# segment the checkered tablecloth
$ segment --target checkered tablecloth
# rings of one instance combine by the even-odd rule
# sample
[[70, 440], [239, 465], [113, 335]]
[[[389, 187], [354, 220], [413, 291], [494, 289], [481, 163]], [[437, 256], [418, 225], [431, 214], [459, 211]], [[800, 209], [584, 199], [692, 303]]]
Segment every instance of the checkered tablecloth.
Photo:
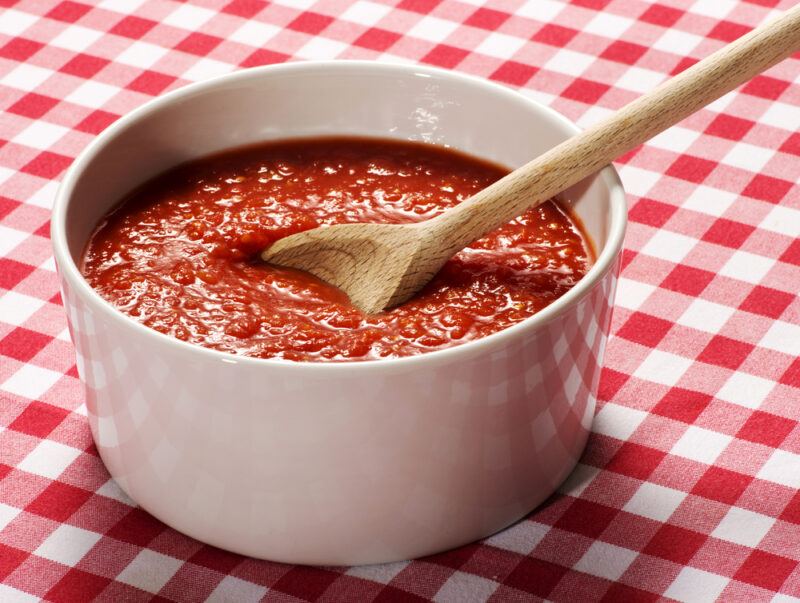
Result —
[[298, 59], [359, 58], [428, 63], [504, 82], [587, 126], [757, 24], [795, 0], [529, 0], [201, 0], [185, 3], [162, 0], [107, 0], [94, 4], [70, 0], [0, 0], [0, 601], [140, 601], [372, 600], [649, 601], [664, 597], [686, 601], [790, 601], [800, 597], [800, 249], [800, 60], [790, 59], [618, 162], [629, 197], [631, 219], [593, 436], [577, 469], [558, 493], [519, 524], [480, 543], [417, 561], [353, 568], [295, 567], [245, 558], [204, 545], [170, 529], [137, 508], [109, 478], [92, 443], [48, 241], [49, 211], [59, 179], [78, 151], [119, 116], [169, 88], [243, 67]]

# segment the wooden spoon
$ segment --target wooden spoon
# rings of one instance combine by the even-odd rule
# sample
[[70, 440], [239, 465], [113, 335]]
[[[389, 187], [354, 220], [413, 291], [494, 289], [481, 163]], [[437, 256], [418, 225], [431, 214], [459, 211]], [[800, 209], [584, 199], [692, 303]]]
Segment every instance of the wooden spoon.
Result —
[[529, 208], [561, 192], [610, 163], [614, 159], [634, 148], [800, 49], [800, 3], [769, 23], [747, 34], [627, 105], [605, 120], [562, 143], [454, 207], [427, 221], [400, 225], [378, 224], [348, 224], [317, 228], [280, 239], [261, 254], [263, 261], [305, 270], [338, 287], [348, 294], [352, 303], [368, 314], [378, 312], [408, 300], [433, 277], [450, 257], [470, 243], [513, 219]]

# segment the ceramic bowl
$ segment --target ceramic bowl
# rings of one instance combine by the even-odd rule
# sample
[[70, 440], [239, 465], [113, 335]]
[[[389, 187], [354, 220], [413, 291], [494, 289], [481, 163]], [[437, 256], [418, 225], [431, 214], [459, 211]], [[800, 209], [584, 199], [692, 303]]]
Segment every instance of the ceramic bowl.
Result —
[[560, 115], [521, 94], [483, 80], [431, 68], [363, 62], [298, 63], [245, 70], [191, 85], [153, 100], [117, 121], [96, 138], [74, 162], [59, 189], [52, 219], [52, 239], [93, 437], [109, 472], [131, 498], [163, 522], [203, 542], [254, 557], [304, 564], [361, 564], [419, 557], [486, 537], [523, 517], [551, 494], [572, 470], [584, 447], [592, 421], [626, 219], [624, 191], [611, 166], [563, 195], [597, 246], [598, 261], [572, 290], [535, 316], [501, 332], [467, 344], [414, 357], [347, 363], [298, 363], [233, 356], [183, 342], [143, 326], [106, 303], [84, 280], [78, 268], [87, 238], [103, 215], [130, 189], [174, 165], [224, 149], [265, 140], [342, 134], [385, 137], [443, 144], [510, 167], [518, 166], [575, 133], [577, 128]]

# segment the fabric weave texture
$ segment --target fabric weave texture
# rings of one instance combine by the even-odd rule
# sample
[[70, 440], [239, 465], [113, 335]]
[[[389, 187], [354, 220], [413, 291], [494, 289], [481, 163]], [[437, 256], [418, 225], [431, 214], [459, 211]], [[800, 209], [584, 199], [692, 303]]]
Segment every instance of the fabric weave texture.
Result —
[[484, 541], [421, 560], [355, 568], [310, 568], [254, 560], [209, 547], [171, 530], [135, 506], [109, 477], [92, 443], [48, 238], [50, 210], [59, 179], [78, 152], [115, 119], [156, 95], [191, 82], [244, 67], [302, 59], [375, 59], [437, 65], [504, 83], [588, 126], [793, 3], [789, 0], [399, 0], [194, 0], [185, 3], [166, 0], [0, 0], [0, 601], [301, 601], [480, 601], [656, 601], [800, 601], [800, 174], [800, 57], [795, 56], [617, 161], [630, 203], [630, 223], [593, 433], [580, 464], [558, 493], [520, 523]]

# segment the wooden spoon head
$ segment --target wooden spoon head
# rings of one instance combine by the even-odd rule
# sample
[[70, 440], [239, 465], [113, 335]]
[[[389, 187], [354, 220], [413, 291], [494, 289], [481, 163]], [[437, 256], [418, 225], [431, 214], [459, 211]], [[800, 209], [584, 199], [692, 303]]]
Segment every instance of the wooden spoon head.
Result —
[[261, 258], [266, 262], [304, 270], [341, 289], [348, 295], [352, 303], [366, 313], [376, 313], [405, 301], [427, 282], [435, 271], [418, 271], [415, 265], [424, 237], [424, 231], [415, 224], [347, 224], [317, 228], [281, 239], [261, 253]]

